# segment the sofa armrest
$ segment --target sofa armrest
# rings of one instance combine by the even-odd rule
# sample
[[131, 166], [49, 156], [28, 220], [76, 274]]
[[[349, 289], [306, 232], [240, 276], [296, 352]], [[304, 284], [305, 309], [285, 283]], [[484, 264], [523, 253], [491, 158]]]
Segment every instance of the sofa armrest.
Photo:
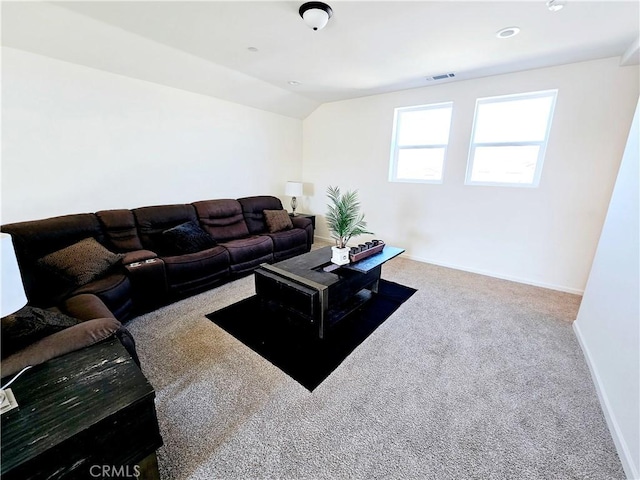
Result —
[[314, 242], [314, 229], [312, 221], [308, 218], [299, 216], [290, 217], [294, 228], [300, 228], [306, 231], [307, 237], [307, 249], [310, 250], [312, 245]]
[[290, 217], [290, 218], [292, 222], [294, 228], [299, 228], [306, 229], [307, 227], [312, 225], [312, 223], [310, 219], [305, 217], [299, 216]]
[[155, 252], [148, 250], [134, 250], [136, 251], [125, 252], [125, 256], [122, 261], [122, 264], [127, 265], [132, 263], [136, 263], [141, 262], [152, 259], [157, 258], [157, 254]]
[[1, 370], [0, 376], [4, 377], [16, 373], [29, 365], [33, 366], [41, 364], [51, 359], [91, 345], [106, 339], [115, 334], [121, 328], [121, 324], [113, 318], [100, 318], [81, 323], [48, 336], [9, 356], [0, 362]]
[[66, 299], [62, 307], [63, 312], [82, 321], [86, 321], [98, 318], [116, 318], [113, 314], [100, 298], [93, 294], [84, 293]]

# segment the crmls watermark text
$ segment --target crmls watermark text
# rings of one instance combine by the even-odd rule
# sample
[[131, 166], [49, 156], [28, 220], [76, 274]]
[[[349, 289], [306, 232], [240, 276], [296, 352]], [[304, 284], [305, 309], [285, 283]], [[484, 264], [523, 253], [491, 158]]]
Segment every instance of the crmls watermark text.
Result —
[[140, 474], [140, 467], [137, 465], [132, 466], [128, 465], [122, 465], [118, 466], [114, 465], [94, 465], [90, 467], [89, 472], [92, 478], [139, 478]]

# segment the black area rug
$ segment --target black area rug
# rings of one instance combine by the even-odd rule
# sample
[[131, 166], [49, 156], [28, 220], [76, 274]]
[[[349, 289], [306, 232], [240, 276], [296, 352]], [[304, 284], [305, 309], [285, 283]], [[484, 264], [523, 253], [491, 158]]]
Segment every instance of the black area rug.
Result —
[[269, 309], [263, 309], [258, 298], [253, 296], [220, 310], [207, 315], [209, 319], [286, 373], [306, 388], [312, 391], [359, 345], [401, 305], [415, 293], [415, 289], [381, 279], [379, 283], [379, 291], [366, 303], [329, 329], [322, 340], [318, 339], [317, 329], [307, 325], [301, 325], [300, 320], [280, 311], [276, 312]]

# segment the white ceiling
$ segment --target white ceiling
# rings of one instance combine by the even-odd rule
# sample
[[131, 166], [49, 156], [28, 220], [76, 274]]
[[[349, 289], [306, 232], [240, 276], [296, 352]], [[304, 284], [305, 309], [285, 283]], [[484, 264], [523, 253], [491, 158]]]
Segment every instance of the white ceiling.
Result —
[[[3, 2], [3, 44], [56, 58], [222, 98], [304, 119], [320, 103], [440, 83], [426, 81], [425, 77], [453, 71], [456, 76], [452, 81], [627, 54], [626, 63], [637, 63], [637, 40], [640, 28], [639, 1], [587, 1], [567, 0], [565, 9], [550, 13], [543, 0], [531, 1], [489, 2], [423, 1], [401, 2], [362, 1], [350, 2], [330, 0], [334, 13], [326, 28], [316, 32], [307, 27], [297, 13], [301, 2], [241, 1], [147, 2], [57, 2], [53, 4]], [[521, 34], [507, 40], [494, 37], [498, 29], [518, 25]], [[301, 82], [293, 87], [289, 81]]]

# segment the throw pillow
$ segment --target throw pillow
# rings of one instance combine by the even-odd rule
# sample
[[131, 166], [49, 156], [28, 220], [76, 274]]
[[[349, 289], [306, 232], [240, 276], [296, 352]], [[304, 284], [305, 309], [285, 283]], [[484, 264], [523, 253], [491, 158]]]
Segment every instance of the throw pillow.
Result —
[[194, 221], [190, 221], [167, 230], [162, 233], [163, 243], [168, 250], [167, 254], [172, 255], [177, 255], [195, 253], [213, 247], [217, 245], [216, 241]]
[[263, 210], [265, 220], [269, 233], [275, 233], [281, 231], [292, 229], [293, 225], [290, 216], [286, 210]]
[[4, 358], [47, 336], [78, 324], [80, 320], [68, 316], [61, 313], [53, 312], [33, 307], [28, 306], [21, 309], [15, 313], [2, 318], [0, 321], [1, 329], [1, 356]]
[[37, 261], [38, 265], [55, 273], [76, 288], [86, 284], [103, 275], [124, 258], [124, 254], [117, 254], [110, 251], [93, 238], [89, 237], [67, 247], [42, 257]]

